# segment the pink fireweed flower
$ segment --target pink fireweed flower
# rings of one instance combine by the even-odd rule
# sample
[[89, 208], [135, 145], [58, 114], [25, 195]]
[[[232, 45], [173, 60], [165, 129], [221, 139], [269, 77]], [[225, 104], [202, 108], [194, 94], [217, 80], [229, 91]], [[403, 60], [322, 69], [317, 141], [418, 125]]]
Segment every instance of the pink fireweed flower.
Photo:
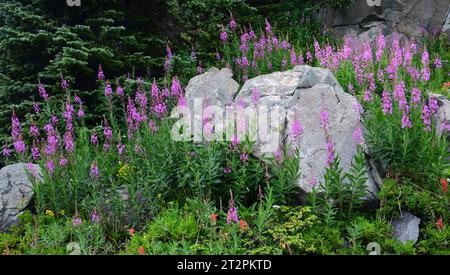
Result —
[[382, 94], [382, 98], [383, 110], [384, 114], [392, 114], [393, 109], [392, 108], [392, 103], [390, 93], [388, 91], [384, 90]]
[[290, 46], [289, 42], [285, 41], [287, 40], [282, 40], [281, 47], [282, 49], [286, 50], [290, 48]]
[[233, 206], [234, 207], [230, 207], [227, 214], [227, 224], [231, 224], [233, 222], [237, 223], [239, 219], [238, 217], [236, 208]]
[[71, 132], [66, 132], [64, 135], [63, 139], [65, 146], [65, 150], [70, 153], [74, 151], [74, 143], [73, 141]]
[[31, 124], [29, 131], [30, 135], [32, 135], [34, 137], [39, 137], [40, 133], [39, 135], [39, 130], [37, 126], [33, 124], [32, 126]]
[[385, 38], [383, 34], [379, 34], [377, 38], [377, 43], [376, 60], [379, 61], [380, 61], [384, 50], [385, 48]]
[[20, 154], [25, 153], [26, 149], [26, 146], [24, 142], [20, 139], [19, 139], [15, 141], [14, 140], [13, 147], [14, 145], [14, 150], [18, 153]]
[[436, 114], [438, 110], [439, 106], [438, 101], [436, 98], [430, 98], [429, 101], [429, 107], [432, 115]]
[[423, 49], [425, 50], [423, 51], [421, 61], [422, 65], [426, 66], [429, 65], [429, 55], [427, 49]]
[[201, 64], [196, 67], [197, 74], [202, 74], [204, 71], [201, 65]]
[[329, 116], [328, 112], [325, 107], [322, 107], [322, 111], [320, 113], [320, 119], [321, 127], [326, 131], [330, 130], [329, 129]]
[[33, 163], [27, 163], [27, 169], [31, 174], [33, 178], [37, 178], [38, 176], [38, 172], [36, 168], [35, 170]]
[[299, 119], [295, 118], [293, 123], [289, 132], [289, 137], [294, 140], [295, 140], [299, 139], [302, 134], [303, 134], [304, 130], [301, 123]]
[[333, 142], [330, 140], [329, 140], [326, 145], [327, 155], [326, 163], [328, 167], [329, 166], [334, 162], [335, 155], [335, 151]]
[[425, 131], [431, 132], [431, 115], [430, 110], [428, 106], [429, 105], [424, 105], [422, 109], [422, 119], [425, 126]]
[[109, 142], [105, 142], [103, 145], [103, 149], [105, 152], [109, 151], [110, 147], [110, 146]]
[[45, 165], [46, 168], [49, 173], [49, 174], [53, 174], [54, 170], [55, 170], [55, 166], [53, 160], [47, 160], [46, 164]]
[[104, 128], [103, 133], [106, 139], [107, 140], [108, 140], [112, 139], [113, 135], [112, 129], [109, 126], [105, 118], [104, 124]]
[[77, 104], [81, 104], [82, 103], [80, 97], [79, 96], [75, 94], [74, 97], [74, 103]]
[[[171, 91], [172, 96], [176, 96], [176, 97], [181, 95], [182, 93], [182, 88], [180, 83], [177, 77], [175, 76], [172, 78]], [[153, 90], [153, 85], [152, 88]]]
[[14, 109], [13, 112], [11, 120], [12, 121], [11, 125], [12, 131], [11, 130], [12, 139], [15, 140], [19, 139], [20, 136], [22, 132], [22, 128], [20, 124], [20, 122], [17, 116], [16, 115]]
[[365, 102], [368, 102], [372, 100], [372, 95], [370, 90], [368, 89], [366, 89], [364, 94], [364, 98], [363, 98]]
[[187, 105], [185, 97], [182, 95], [181, 94], [178, 100], [178, 106], [182, 107], [186, 107]]
[[361, 145], [363, 144], [363, 138], [360, 126], [358, 125], [355, 129], [352, 135], [353, 139], [356, 144]]
[[156, 80], [154, 80], [151, 87], [151, 94], [152, 100], [158, 100], [159, 96], [159, 90], [158, 86], [156, 82]]
[[241, 162], [246, 163], [248, 161], [249, 157], [249, 156], [248, 154], [244, 152], [244, 153], [241, 154], [240, 157]]
[[95, 134], [91, 134], [90, 139], [91, 144], [93, 145], [97, 145], [98, 143], [98, 136]]
[[34, 139], [33, 144], [31, 149], [31, 153], [34, 160], [38, 160], [40, 157], [40, 153], [39, 148], [38, 148], [35, 140]]
[[317, 186], [318, 182], [318, 180], [316, 176], [313, 176], [309, 181], [309, 185], [313, 188], [315, 188]]
[[34, 101], [33, 99], [33, 108], [35, 112], [36, 114], [37, 112], [37, 114], [41, 112], [41, 109], [39, 103]]
[[295, 66], [295, 65], [299, 64], [297, 62], [297, 57], [294, 47], [292, 47], [290, 57], [290, 64]]
[[51, 123], [54, 125], [56, 125], [59, 121], [58, 117], [56, 115], [52, 114], [51, 119]]
[[223, 43], [226, 43], [227, 41], [227, 33], [226, 31], [222, 31], [220, 35], [220, 38]]
[[2, 155], [5, 157], [10, 157], [11, 155], [11, 151], [6, 144], [5, 144], [2, 151]]
[[118, 144], [117, 147], [119, 155], [120, 156], [122, 156], [124, 151], [125, 151], [125, 145], [121, 144]]
[[103, 71], [102, 66], [103, 65], [99, 64], [97, 78], [98, 76], [98, 80], [103, 81], [105, 78], [104, 72]]
[[348, 89], [350, 93], [354, 95], [355, 94], [353, 85], [351, 84], [353, 83], [349, 83], [348, 85]]
[[45, 89], [45, 86], [43, 84], [39, 84], [38, 87], [38, 91], [40, 96], [46, 101], [48, 100], [49, 96]]
[[90, 171], [90, 176], [94, 179], [99, 179], [99, 169], [97, 165], [98, 164], [93, 163], [91, 166]]
[[430, 80], [430, 76], [431, 74], [430, 70], [428, 66], [426, 66], [422, 68], [421, 73], [421, 79], [426, 82]]
[[78, 226], [82, 224], [82, 219], [79, 217], [77, 216], [73, 218], [72, 223], [74, 227]]
[[313, 58], [311, 53], [308, 49], [306, 56], [308, 64], [312, 64], [313, 62]]
[[64, 167], [68, 164], [68, 160], [63, 156], [62, 155], [59, 161], [59, 165], [62, 167]]
[[416, 104], [420, 102], [421, 98], [421, 92], [418, 88], [414, 87], [411, 92], [411, 102], [412, 104]]
[[230, 174], [232, 171], [231, 167], [225, 167], [223, 170], [224, 173], [226, 174]]
[[442, 68], [442, 62], [440, 58], [438, 57], [436, 57], [434, 61], [434, 64], [436, 68]]
[[253, 104], [253, 105], [257, 105], [260, 99], [260, 93], [259, 91], [255, 86], [252, 90], [251, 100]]
[[407, 113], [408, 112], [403, 112], [402, 121], [402, 126], [400, 127], [405, 128], [411, 128], [412, 126], [411, 122]]
[[110, 99], [111, 96], [112, 98], [113, 92], [111, 86], [108, 82], [105, 87], [104, 93], [107, 98]]
[[240, 141], [238, 137], [236, 136], [238, 135], [233, 134], [231, 138], [232, 145], [235, 146], [239, 145], [240, 143]]
[[158, 103], [157, 105], [156, 103], [155, 109], [154, 107], [155, 113], [159, 116], [157, 117], [162, 117], [163, 114], [167, 111], [167, 107], [166, 107], [165, 103]]
[[123, 87], [120, 86], [118, 82], [117, 81], [116, 93], [118, 96], [122, 98], [123, 96], [124, 98], [125, 93], [124, 95], [124, 91]]
[[94, 209], [91, 215], [91, 222], [94, 223], [100, 223], [100, 217], [96, 210], [97, 209]]
[[62, 87], [63, 91], [66, 91], [69, 87], [68, 83], [66, 79], [65, 80], [62, 74], [61, 75], [61, 89]]
[[85, 116], [85, 112], [84, 112], [82, 104], [80, 104], [79, 109], [77, 113], [78, 118], [83, 118]]
[[265, 19], [265, 30], [268, 35], [272, 35], [272, 28], [268, 20], [267, 19], [266, 17]]

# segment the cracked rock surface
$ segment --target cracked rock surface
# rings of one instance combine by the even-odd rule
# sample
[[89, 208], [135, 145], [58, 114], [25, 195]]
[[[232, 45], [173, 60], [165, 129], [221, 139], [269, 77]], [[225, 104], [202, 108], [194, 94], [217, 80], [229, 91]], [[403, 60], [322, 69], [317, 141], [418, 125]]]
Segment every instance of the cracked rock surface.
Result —
[[446, 33], [448, 41], [450, 42], [450, 2], [447, 0], [379, 0], [381, 6], [368, 6], [368, 0], [356, 0], [347, 7], [336, 9], [329, 9], [321, 11], [317, 16], [323, 19], [326, 26], [331, 29], [337, 37], [341, 37], [346, 34], [351, 35], [358, 36], [361, 40], [370, 41], [374, 40], [379, 31], [388, 36], [395, 32], [410, 38], [417, 38], [423, 35], [434, 35], [438, 33]]

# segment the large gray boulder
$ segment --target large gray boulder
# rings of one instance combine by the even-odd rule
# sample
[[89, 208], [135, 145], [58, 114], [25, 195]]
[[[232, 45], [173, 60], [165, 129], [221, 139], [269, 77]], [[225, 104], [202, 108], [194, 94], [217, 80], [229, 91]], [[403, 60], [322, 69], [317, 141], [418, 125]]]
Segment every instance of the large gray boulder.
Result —
[[[448, 0], [381, 0], [377, 1], [369, 0], [356, 0], [346, 7], [337, 9], [327, 9], [320, 12], [319, 17], [323, 19], [326, 26], [331, 29], [338, 38], [347, 35], [358, 36], [366, 41], [374, 40], [376, 36], [380, 31], [387, 36], [395, 32], [410, 38], [417, 38], [423, 35], [435, 35], [441, 32], [450, 34], [449, 17], [450, 4]], [[373, 3], [379, 2], [380, 6], [368, 4]]]
[[4, 167], [0, 171], [0, 232], [15, 223], [21, 211], [27, 207], [33, 195], [33, 185], [29, 178], [29, 174], [32, 178], [34, 173], [36, 176], [36, 180], [40, 180], [41, 176], [41, 171], [39, 165], [33, 165], [31, 172], [27, 164], [19, 163]]
[[417, 242], [419, 235], [419, 227], [421, 219], [415, 216], [411, 213], [406, 211], [401, 211], [401, 217], [394, 219], [391, 224], [394, 230], [393, 238], [403, 243], [408, 243], [406, 242], [412, 241], [413, 243]]
[[[231, 69], [227, 68], [219, 69], [213, 67], [204, 73], [196, 76], [190, 80], [185, 90], [186, 91], [185, 95], [187, 107], [189, 108], [191, 115], [191, 120], [190, 131], [194, 136], [196, 141], [199, 141], [202, 136], [202, 127], [206, 120], [211, 120], [216, 115], [224, 116], [224, 112], [225, 106], [232, 105], [235, 96], [239, 88], [239, 84], [232, 78], [233, 76]], [[222, 111], [214, 110], [206, 117], [205, 108], [213, 106], [223, 109]], [[217, 127], [225, 127], [221, 125]]]
[[[353, 133], [358, 125], [362, 127], [354, 104], [359, 104], [352, 95], [345, 93], [334, 76], [328, 69], [318, 68], [302, 65], [288, 71], [273, 73], [256, 77], [248, 80], [237, 95], [235, 102], [245, 102], [247, 106], [252, 104], [252, 94], [255, 90], [259, 91], [260, 97], [258, 107], [265, 106], [270, 110], [276, 109], [282, 111], [278, 119], [271, 119], [263, 120], [263, 124], [269, 124], [269, 135], [264, 132], [257, 137], [253, 153], [258, 157], [276, 154], [276, 150], [287, 143], [288, 135], [295, 120], [299, 120], [303, 127], [304, 131], [302, 135], [295, 143], [288, 146], [300, 148], [300, 171], [301, 175], [297, 184], [306, 192], [310, 192], [313, 186], [311, 182], [323, 182], [326, 165], [327, 154], [325, 133], [320, 124], [320, 113], [323, 105], [328, 109], [330, 126], [329, 135], [334, 143], [336, 152], [340, 156], [342, 169], [347, 172], [351, 167], [351, 163], [357, 151], [357, 143], [353, 138]], [[370, 194], [369, 198], [373, 199], [381, 182], [381, 177], [375, 168], [370, 166], [370, 160], [367, 167], [367, 190]], [[366, 150], [364, 141], [360, 145]]]
[[203, 100], [205, 104], [210, 105], [225, 106], [231, 104], [239, 88], [239, 84], [232, 78], [233, 76], [231, 69], [227, 68], [219, 69], [213, 67], [204, 73], [196, 76], [191, 79], [185, 89], [186, 93], [185, 93], [187, 104], [190, 108], [194, 108], [194, 99], [199, 98]]

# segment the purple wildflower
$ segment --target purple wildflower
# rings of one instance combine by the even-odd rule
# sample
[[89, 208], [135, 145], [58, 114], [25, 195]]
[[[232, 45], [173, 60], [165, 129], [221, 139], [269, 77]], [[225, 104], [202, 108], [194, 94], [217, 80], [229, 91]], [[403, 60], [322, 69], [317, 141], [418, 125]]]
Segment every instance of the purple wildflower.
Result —
[[239, 219], [238, 218], [237, 211], [235, 207], [233, 206], [234, 207], [230, 207], [227, 214], [227, 224], [230, 224], [232, 222], [238, 222]]
[[81, 225], [82, 223], [82, 219], [79, 217], [77, 216], [73, 218], [72, 222], [73, 226], [76, 226], [74, 227]]
[[231, 167], [225, 167], [223, 170], [224, 173], [226, 174], [230, 174], [232, 171]]
[[405, 112], [403, 112], [402, 121], [402, 126], [400, 127], [405, 128], [411, 128], [412, 126], [412, 125], [407, 113]]
[[93, 179], [99, 179], [99, 169], [97, 165], [98, 164], [93, 163], [91, 166], [90, 170], [90, 174]]
[[327, 155], [326, 163], [329, 167], [334, 161], [335, 155], [335, 151], [333, 142], [330, 140], [329, 140], [326, 145]]
[[94, 223], [100, 223], [100, 217], [96, 210], [97, 209], [94, 209], [91, 215], [91, 222]]
[[55, 166], [53, 160], [47, 160], [46, 164], [45, 165], [46, 168], [49, 173], [52, 174], [54, 172], [55, 168]]
[[104, 73], [102, 69], [102, 65], [100, 64], [99, 63], [97, 78], [98, 76], [98, 80], [102, 81], [106, 78], [105, 77]]
[[222, 33], [221, 31], [220, 38], [223, 43], [226, 43], [227, 39], [227, 33], [228, 32], [224, 31]]

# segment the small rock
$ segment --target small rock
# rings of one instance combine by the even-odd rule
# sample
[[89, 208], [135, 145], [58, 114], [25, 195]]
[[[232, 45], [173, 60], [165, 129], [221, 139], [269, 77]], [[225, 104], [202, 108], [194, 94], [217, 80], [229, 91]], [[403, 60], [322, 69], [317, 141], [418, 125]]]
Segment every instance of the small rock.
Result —
[[[4, 167], [0, 171], [0, 231], [1, 231], [12, 225], [16, 222], [21, 211], [27, 207], [33, 195], [33, 185], [29, 178], [30, 171], [25, 163], [19, 163]], [[33, 164], [33, 171], [41, 180], [41, 171], [38, 165]]]
[[393, 238], [403, 243], [407, 243], [409, 241], [413, 241], [413, 243], [417, 242], [419, 235], [419, 227], [421, 219], [406, 211], [401, 211], [401, 217], [393, 220], [391, 224], [394, 228], [394, 233]]

